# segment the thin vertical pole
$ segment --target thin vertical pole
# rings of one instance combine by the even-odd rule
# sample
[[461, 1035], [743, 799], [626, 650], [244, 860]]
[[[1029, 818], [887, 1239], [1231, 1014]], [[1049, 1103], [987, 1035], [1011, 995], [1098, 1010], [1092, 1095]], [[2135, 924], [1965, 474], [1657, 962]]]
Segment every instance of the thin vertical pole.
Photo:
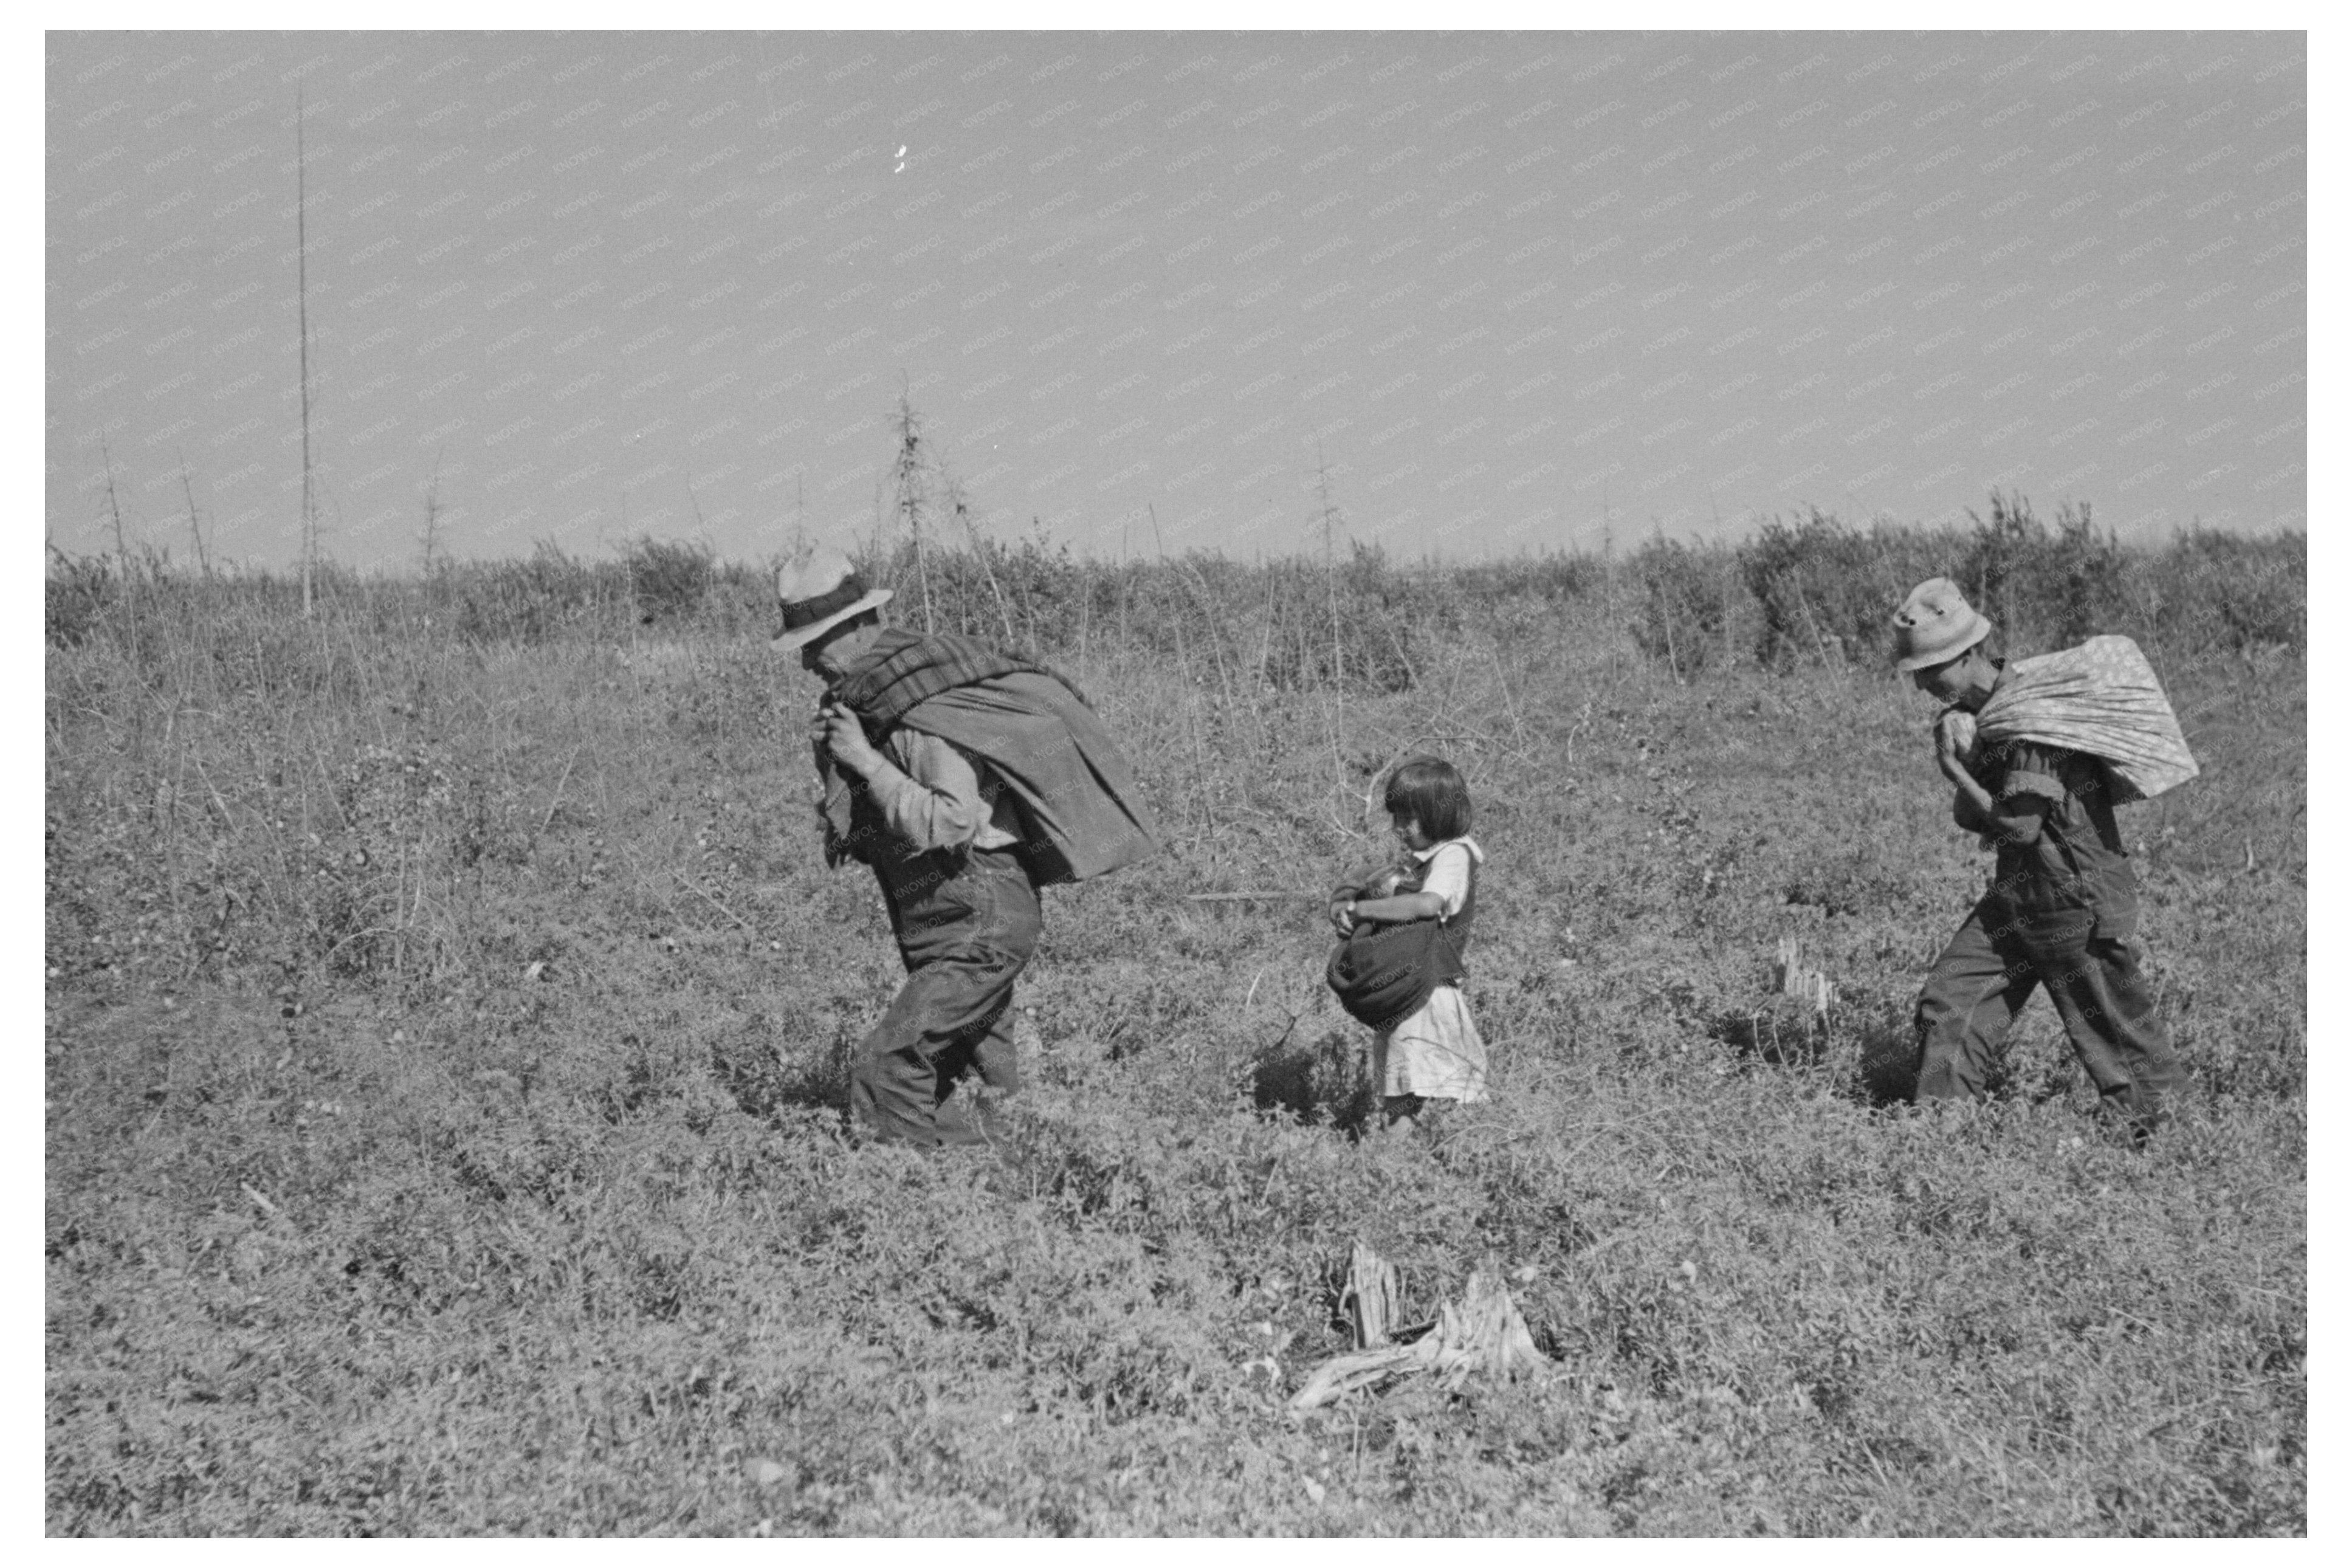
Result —
[[303, 136], [302, 90], [298, 83], [298, 327], [299, 348], [302, 485], [301, 496], [303, 553], [302, 574], [302, 612], [306, 619], [312, 615], [317, 536], [312, 476], [307, 313], [307, 269], [306, 188]]
[[116, 546], [119, 568], [128, 582], [130, 569], [127, 549], [127, 541], [112, 472], [110, 445], [101, 430], [101, 452], [107, 480], [107, 497]]

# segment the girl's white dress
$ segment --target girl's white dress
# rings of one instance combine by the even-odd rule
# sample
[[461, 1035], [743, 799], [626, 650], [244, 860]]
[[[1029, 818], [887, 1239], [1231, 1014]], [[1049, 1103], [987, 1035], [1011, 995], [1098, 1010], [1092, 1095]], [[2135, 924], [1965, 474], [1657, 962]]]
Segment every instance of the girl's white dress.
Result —
[[[1468, 1102], [1485, 1100], [1487, 1063], [1483, 1041], [1458, 984], [1447, 984], [1434, 987], [1427, 1003], [1391, 1030], [1375, 1036], [1371, 1069], [1383, 1096], [1412, 1095]], [[1459, 913], [1468, 894], [1472, 867], [1486, 858], [1473, 840], [1465, 837], [1448, 840], [1412, 854], [1427, 867], [1422, 890], [1437, 894], [1444, 900], [1440, 919], [1449, 921]]]

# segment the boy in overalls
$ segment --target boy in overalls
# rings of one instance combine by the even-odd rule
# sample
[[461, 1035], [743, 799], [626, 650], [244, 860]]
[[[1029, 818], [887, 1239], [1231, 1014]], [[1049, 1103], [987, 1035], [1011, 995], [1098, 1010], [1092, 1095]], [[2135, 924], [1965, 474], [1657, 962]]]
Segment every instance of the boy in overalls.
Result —
[[2011, 1023], [2039, 984], [2046, 988], [2074, 1049], [2106, 1108], [2122, 1117], [2138, 1141], [2152, 1131], [2181, 1076], [2152, 994], [2128, 943], [2137, 928], [2137, 888], [2116, 825], [2107, 769], [2085, 752], [2020, 742], [1966, 748], [1963, 738], [2004, 677], [2004, 665], [1985, 648], [1992, 626], [1946, 578], [1916, 587], [1895, 618], [1896, 662], [1920, 689], [1948, 704], [1935, 728], [1938, 766], [1955, 786], [1955, 825], [1990, 837], [1998, 847], [1993, 884], [1930, 970], [1914, 1014], [1919, 1057], [1915, 1101], [1982, 1096]]

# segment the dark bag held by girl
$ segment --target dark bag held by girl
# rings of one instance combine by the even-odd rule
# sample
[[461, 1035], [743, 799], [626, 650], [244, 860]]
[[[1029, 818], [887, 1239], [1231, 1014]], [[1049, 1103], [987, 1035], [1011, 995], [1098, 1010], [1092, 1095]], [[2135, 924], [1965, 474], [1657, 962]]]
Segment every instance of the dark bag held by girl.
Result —
[[[1327, 968], [1326, 981], [1349, 1016], [1378, 1032], [1391, 1028], [1425, 1005], [1436, 985], [1465, 977], [1459, 936], [1447, 921], [1433, 917], [1392, 924], [1362, 924], [1335, 945]], [[1417, 864], [1394, 889], [1400, 894], [1420, 891], [1427, 868]], [[1357, 898], [1372, 879], [1372, 872], [1336, 889], [1335, 899]], [[1455, 922], [1465, 923], [1470, 910], [1467, 902]]]

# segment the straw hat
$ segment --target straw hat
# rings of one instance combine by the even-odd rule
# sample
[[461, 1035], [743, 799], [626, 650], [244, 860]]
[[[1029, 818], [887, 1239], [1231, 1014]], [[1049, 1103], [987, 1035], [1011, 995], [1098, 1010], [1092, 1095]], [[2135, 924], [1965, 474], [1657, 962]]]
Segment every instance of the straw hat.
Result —
[[798, 563], [779, 568], [775, 582], [782, 625], [772, 642], [779, 651], [791, 651], [815, 640], [835, 626], [861, 613], [879, 607], [895, 596], [889, 589], [870, 589], [847, 557], [835, 550], [817, 549]]
[[1895, 661], [1901, 671], [1913, 671], [1953, 660], [1980, 642], [1993, 630], [1990, 622], [1969, 605], [1957, 585], [1948, 578], [1936, 577], [1916, 585], [1893, 617]]

